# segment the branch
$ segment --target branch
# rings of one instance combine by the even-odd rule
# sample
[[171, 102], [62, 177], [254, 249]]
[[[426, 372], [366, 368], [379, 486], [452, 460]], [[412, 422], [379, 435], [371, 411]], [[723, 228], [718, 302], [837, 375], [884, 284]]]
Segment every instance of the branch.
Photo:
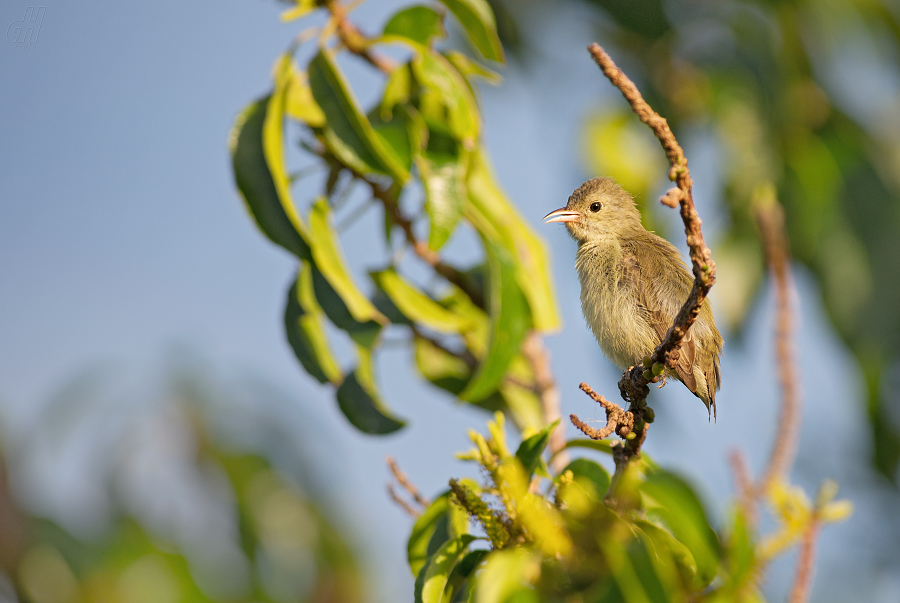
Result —
[[[537, 332], [532, 331], [526, 339], [522, 349], [523, 355], [531, 367], [534, 374], [536, 391], [541, 401], [544, 419], [548, 425], [561, 418], [560, 395], [551, 370], [549, 353]], [[551, 433], [549, 445], [551, 456], [551, 469], [558, 473], [569, 464], [570, 456], [564, 449], [566, 442], [564, 425], [560, 425]]]
[[798, 560], [797, 570], [788, 603], [805, 603], [809, 599], [815, 560], [815, 547], [821, 526], [821, 520], [815, 515], [810, 521], [802, 540]]
[[607, 416], [607, 426], [599, 430], [589, 427], [574, 414], [570, 415], [570, 419], [576, 427], [592, 439], [599, 440], [607, 437], [614, 432], [626, 440], [635, 439], [636, 436], [629, 437], [634, 431], [635, 420], [632, 412], [626, 411], [619, 406], [605, 399], [602, 395], [598, 394], [587, 384], [583, 382], [578, 387], [605, 409]]
[[658, 381], [649, 369], [658, 363], [674, 370], [679, 359], [681, 343], [691, 325], [695, 322], [703, 303], [716, 279], [714, 263], [701, 231], [702, 224], [693, 202], [691, 178], [686, 157], [665, 119], [655, 112], [643, 98], [636, 86], [615, 64], [599, 44], [590, 44], [588, 51], [610, 82], [620, 90], [639, 119], [650, 127], [662, 146], [670, 162], [669, 177], [678, 187], [670, 189], [661, 200], [664, 205], [679, 207], [684, 226], [694, 278], [693, 288], [666, 335], [650, 357], [648, 366], [641, 364], [628, 368], [619, 383], [620, 392], [634, 418], [634, 438], [626, 441], [623, 453], [625, 461], [639, 455], [642, 444], [646, 436], [646, 398], [649, 392], [648, 383]]
[[[430, 505], [430, 501], [423, 496], [415, 485], [410, 482], [406, 474], [402, 472], [393, 457], [387, 456], [386, 461], [391, 473], [398, 483], [413, 499], [422, 509], [426, 509]], [[395, 495], [392, 484], [389, 484], [388, 487], [393, 499]]]
[[759, 485], [760, 494], [767, 491], [775, 479], [788, 473], [795, 457], [801, 416], [801, 405], [798, 388], [797, 370], [793, 347], [793, 323], [791, 307], [791, 298], [793, 289], [788, 248], [784, 230], [784, 217], [782, 209], [775, 199], [773, 190], [764, 192], [756, 214], [763, 241], [766, 256], [775, 285], [777, 308], [775, 335], [776, 339], [776, 357], [779, 381], [782, 391], [781, 415], [775, 440], [767, 466]]
[[360, 57], [386, 74], [391, 73], [396, 67], [394, 61], [368, 48], [370, 39], [361, 32], [358, 27], [347, 19], [347, 8], [335, 0], [331, 0], [325, 5], [330, 13], [339, 38], [348, 51]]

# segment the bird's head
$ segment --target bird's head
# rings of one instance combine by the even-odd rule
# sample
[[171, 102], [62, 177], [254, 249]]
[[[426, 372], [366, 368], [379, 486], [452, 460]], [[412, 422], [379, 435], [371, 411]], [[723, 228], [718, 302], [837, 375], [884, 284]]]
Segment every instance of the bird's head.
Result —
[[565, 207], [556, 210], [545, 216], [544, 223], [561, 222], [565, 224], [570, 235], [580, 243], [612, 237], [620, 237], [637, 228], [642, 228], [639, 213], [630, 194], [626, 191], [611, 177], [593, 179], [584, 183], [572, 193]]

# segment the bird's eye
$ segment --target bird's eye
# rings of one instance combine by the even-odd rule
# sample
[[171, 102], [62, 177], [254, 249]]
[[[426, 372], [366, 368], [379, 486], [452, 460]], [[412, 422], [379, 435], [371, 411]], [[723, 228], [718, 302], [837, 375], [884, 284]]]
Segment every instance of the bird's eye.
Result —
[[599, 202], [595, 202], [590, 205], [590, 210], [593, 212], [597, 212], [601, 209], [602, 205]]

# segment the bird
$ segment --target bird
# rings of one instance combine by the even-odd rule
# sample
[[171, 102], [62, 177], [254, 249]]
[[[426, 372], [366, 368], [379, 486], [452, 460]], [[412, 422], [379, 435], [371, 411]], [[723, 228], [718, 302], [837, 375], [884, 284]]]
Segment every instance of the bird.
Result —
[[[623, 370], [636, 365], [651, 354], [663, 339], [690, 292], [694, 280], [678, 250], [667, 240], [645, 229], [632, 196], [611, 177], [587, 180], [571, 194], [565, 207], [549, 212], [543, 223], [563, 223], [578, 246], [575, 265], [581, 285], [580, 299], [584, 317], [605, 356]], [[716, 395], [721, 383], [720, 362], [723, 340], [716, 326], [708, 298], [703, 303], [699, 315], [683, 339], [679, 359], [675, 370], [666, 369], [663, 375], [680, 381], [705, 404], [709, 414], [714, 417], [716, 412]]]

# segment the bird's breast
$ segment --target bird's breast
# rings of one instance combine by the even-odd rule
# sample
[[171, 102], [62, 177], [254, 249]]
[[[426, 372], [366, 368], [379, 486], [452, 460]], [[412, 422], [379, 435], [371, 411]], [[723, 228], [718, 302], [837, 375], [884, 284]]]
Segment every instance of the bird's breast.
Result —
[[643, 316], [634, 292], [622, 283], [623, 271], [622, 267], [623, 253], [617, 242], [606, 242], [601, 244], [584, 244], [579, 248], [576, 258], [576, 266], [581, 286], [581, 301], [583, 314], [603, 352], [610, 360], [623, 369], [640, 361], [658, 342], [655, 332]]

